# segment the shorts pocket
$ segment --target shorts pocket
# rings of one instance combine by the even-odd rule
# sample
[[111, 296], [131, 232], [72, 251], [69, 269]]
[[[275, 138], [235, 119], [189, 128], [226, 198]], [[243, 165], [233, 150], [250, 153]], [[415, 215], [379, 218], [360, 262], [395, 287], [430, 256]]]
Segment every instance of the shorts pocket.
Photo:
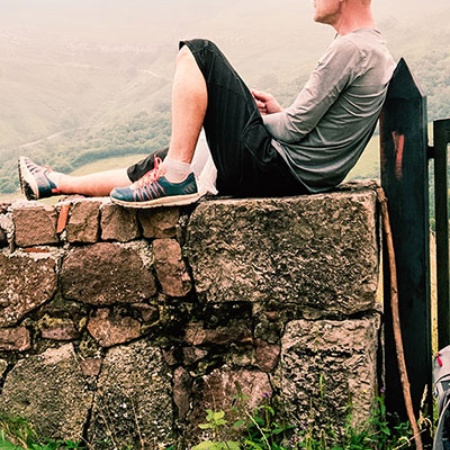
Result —
[[244, 128], [242, 134], [242, 138], [243, 148], [249, 153], [253, 160], [253, 164], [265, 171], [278, 161], [278, 154], [271, 144], [272, 140], [271, 136], [265, 127], [259, 111], [255, 111]]

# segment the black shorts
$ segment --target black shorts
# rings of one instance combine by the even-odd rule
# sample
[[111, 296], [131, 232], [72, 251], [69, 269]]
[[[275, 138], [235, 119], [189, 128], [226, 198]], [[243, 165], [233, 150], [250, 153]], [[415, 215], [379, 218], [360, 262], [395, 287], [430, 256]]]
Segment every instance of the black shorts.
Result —
[[[247, 196], [275, 196], [305, 194], [307, 190], [291, 173], [286, 163], [271, 144], [272, 139], [265, 127], [258, 109], [249, 89], [216, 45], [210, 41], [198, 39], [180, 42], [180, 48], [186, 44], [193, 54], [206, 81], [208, 98], [208, 104], [203, 126], [208, 144], [217, 170], [217, 188], [220, 195]], [[128, 175], [132, 181], [136, 181], [153, 167], [153, 154], [128, 169]], [[156, 153], [163, 158], [167, 152], [167, 148]]]

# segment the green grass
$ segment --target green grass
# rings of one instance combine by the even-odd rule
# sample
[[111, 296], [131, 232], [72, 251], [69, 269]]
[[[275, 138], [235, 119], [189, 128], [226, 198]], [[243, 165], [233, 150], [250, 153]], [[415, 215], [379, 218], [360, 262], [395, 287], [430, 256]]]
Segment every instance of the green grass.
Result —
[[346, 422], [339, 432], [327, 427], [316, 427], [312, 422], [306, 429], [300, 430], [293, 426], [276, 420], [276, 413], [266, 397], [262, 404], [253, 411], [248, 411], [247, 403], [248, 398], [241, 393], [235, 397], [231, 411], [220, 411], [206, 410], [206, 421], [198, 426], [205, 432], [200, 443], [192, 448], [195, 450], [306, 450], [407, 450], [413, 448], [411, 432], [408, 422], [393, 424], [388, 418], [383, 399], [379, 398], [371, 413], [367, 423], [361, 423], [356, 427], [352, 425], [353, 421], [350, 407]]
[[[240, 392], [233, 399], [233, 406], [227, 411], [206, 410], [206, 421], [198, 426], [204, 431], [199, 441], [192, 449], [199, 450], [347, 450], [407, 450], [413, 448], [411, 433], [408, 422], [393, 424], [388, 418], [383, 400], [379, 398], [367, 422], [359, 424], [357, 428], [351, 425], [353, 421], [350, 406], [348, 416], [339, 433], [328, 427], [319, 429], [310, 423], [307, 429], [300, 430], [293, 426], [277, 419], [277, 413], [271, 404], [269, 395], [265, 395], [260, 406], [254, 409], [249, 409], [249, 398]], [[0, 450], [70, 450], [91, 448], [90, 444], [85, 445], [78, 441], [49, 439], [39, 435], [25, 419], [0, 414]], [[121, 450], [130, 450], [131, 446], [113, 446]], [[167, 448], [167, 450], [182, 450], [175, 444]]]
[[[379, 178], [379, 136], [375, 135], [370, 141], [357, 164], [350, 172], [346, 179], [347, 180], [362, 178]], [[142, 154], [133, 154], [131, 155], [101, 159], [96, 161], [82, 166], [71, 173], [73, 175], [84, 175], [100, 171], [120, 168], [130, 166], [144, 157]]]
[[346, 178], [346, 181], [357, 179], [365, 179], [369, 178], [374, 179], [379, 179], [380, 156], [379, 139], [379, 135], [375, 135], [369, 142], [360, 159], [353, 169], [350, 172]]
[[0, 415], [0, 450], [44, 450], [85, 449], [85, 446], [78, 442], [70, 440], [58, 440], [50, 439], [40, 436], [34, 429], [25, 419], [18, 417], [13, 417], [6, 415]]
[[127, 156], [107, 158], [98, 160], [94, 162], [84, 165], [74, 170], [71, 174], [77, 176], [85, 175], [97, 172], [106, 170], [110, 170], [122, 168], [126, 168], [135, 163], [144, 157], [146, 155], [140, 154], [127, 155]]
[[[356, 166], [350, 172], [345, 181], [368, 178], [379, 178], [379, 136], [374, 136], [371, 140], [368, 145]], [[84, 165], [69, 173], [75, 176], [80, 176], [90, 174], [101, 171], [124, 168], [128, 167], [146, 156], [142, 154], [130, 154], [130, 155], [99, 159], [93, 162]], [[0, 193], [0, 202], [10, 202], [24, 198], [19, 191], [11, 194], [4, 194]]]

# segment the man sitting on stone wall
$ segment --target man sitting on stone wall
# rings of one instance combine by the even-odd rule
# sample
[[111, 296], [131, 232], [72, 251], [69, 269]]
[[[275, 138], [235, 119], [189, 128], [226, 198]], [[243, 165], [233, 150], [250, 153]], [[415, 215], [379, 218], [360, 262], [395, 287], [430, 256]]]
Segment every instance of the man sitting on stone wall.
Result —
[[187, 204], [197, 201], [204, 192], [200, 187], [191, 165], [200, 133], [203, 127], [217, 173], [216, 186], [221, 195], [246, 196], [280, 196], [324, 192], [339, 184], [358, 160], [373, 133], [395, 65], [375, 24], [371, 10], [371, 0], [314, 0], [314, 21], [330, 25], [336, 30], [337, 35], [292, 105], [284, 110], [272, 95], [262, 92], [250, 91], [217, 47], [208, 40], [182, 41], [177, 56], [172, 95], [172, 130], [169, 148], [148, 157], [127, 169], [112, 170], [79, 177], [68, 176], [38, 165], [26, 157], [19, 158], [19, 173], [22, 190], [29, 199], [38, 199], [57, 194], [80, 194], [90, 196], [110, 195], [113, 202], [128, 207], [144, 208]]

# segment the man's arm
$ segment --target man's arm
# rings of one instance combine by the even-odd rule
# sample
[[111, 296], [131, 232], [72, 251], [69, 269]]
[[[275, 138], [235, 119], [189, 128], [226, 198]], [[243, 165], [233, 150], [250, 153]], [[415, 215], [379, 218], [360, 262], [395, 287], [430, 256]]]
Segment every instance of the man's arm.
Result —
[[[283, 110], [271, 95], [259, 93], [259, 97], [255, 97], [259, 108], [263, 115], [264, 124], [273, 138], [286, 143], [298, 142], [314, 129], [317, 124], [336, 100], [344, 89], [351, 84], [358, 75], [363, 65], [361, 61], [362, 57], [357, 47], [350, 42], [345, 41], [334, 43], [325, 54], [292, 105], [288, 108]], [[257, 102], [261, 101], [261, 107]]]

